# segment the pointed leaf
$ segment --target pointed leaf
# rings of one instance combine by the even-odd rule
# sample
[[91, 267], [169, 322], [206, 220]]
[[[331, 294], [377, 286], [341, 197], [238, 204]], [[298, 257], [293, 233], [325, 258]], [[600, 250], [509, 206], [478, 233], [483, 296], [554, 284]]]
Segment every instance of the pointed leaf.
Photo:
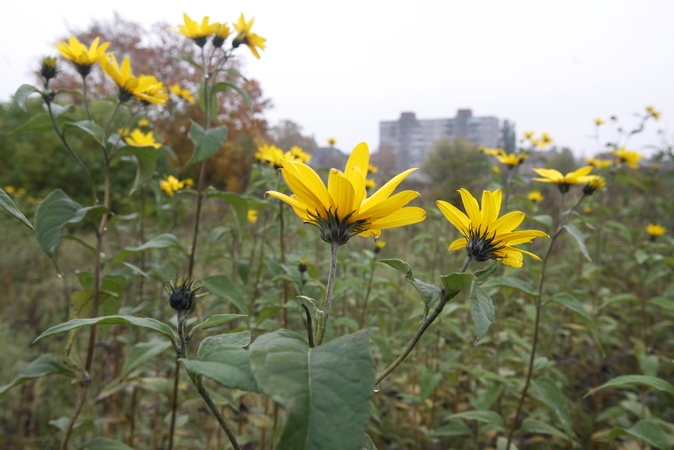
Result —
[[245, 347], [249, 345], [251, 341], [251, 331], [243, 331], [245, 332], [232, 333], [206, 337], [200, 344], [198, 351], [198, 358], [202, 360], [211, 353], [215, 351], [220, 347], [230, 347], [234, 346], [239, 347]]
[[223, 125], [209, 130], [205, 130], [199, 125], [193, 121], [189, 132], [189, 136], [195, 146], [194, 152], [187, 164], [189, 165], [204, 161], [214, 155], [219, 150], [226, 140], [228, 133], [227, 127]]
[[136, 368], [172, 347], [171, 343], [163, 339], [156, 339], [146, 342], [142, 342], [135, 345], [130, 349], [125, 359], [120, 376], [120, 378], [124, 378], [129, 373]]
[[117, 315], [83, 319], [76, 319], [51, 327], [35, 339], [31, 345], [44, 338], [86, 326], [99, 325], [131, 325], [152, 330], [157, 332], [169, 338], [174, 345], [177, 345], [174, 333], [169, 326], [153, 318], [140, 318], [132, 316]]
[[668, 382], [660, 378], [643, 375], [623, 375], [615, 378], [588, 392], [584, 397], [586, 397], [599, 390], [610, 388], [627, 388], [632, 387], [635, 385], [640, 385], [666, 392], [674, 396], [674, 386]]
[[209, 187], [204, 191], [208, 198], [213, 197], [224, 199], [226, 201], [230, 204], [237, 218], [237, 225], [239, 234], [241, 234], [245, 229], [247, 221], [247, 217], [249, 206], [248, 201], [240, 195], [232, 192], [223, 192], [213, 187]]
[[463, 291], [469, 291], [474, 280], [474, 275], [465, 273], [452, 273], [452, 274], [440, 277], [445, 289], [445, 296], [449, 296], [450, 299], [454, 297]]
[[534, 419], [528, 418], [522, 422], [521, 430], [528, 433], [533, 433], [544, 434], [559, 437], [568, 441], [572, 440], [565, 434], [563, 432], [552, 426], [543, 422]]
[[277, 450], [305, 450], [319, 448], [327, 450], [359, 449], [361, 444], [364, 428], [369, 419], [370, 403], [374, 388], [375, 370], [367, 332], [363, 331], [337, 338], [313, 349], [297, 334], [287, 330], [280, 330], [259, 337], [250, 347], [252, 371], [262, 392], [285, 407], [289, 414]]
[[16, 376], [13, 381], [6, 385], [0, 386], [0, 395], [14, 386], [20, 385], [30, 380], [54, 374], [66, 374], [70, 376], [73, 376], [66, 366], [64, 366], [56, 356], [52, 354], [44, 354], [22, 368], [20, 372]]
[[671, 448], [672, 445], [667, 435], [658, 424], [651, 420], [641, 420], [632, 427], [624, 430], [630, 435], [641, 440], [654, 447], [661, 449]]
[[364, 433], [360, 448], [360, 450], [377, 450], [377, 449], [369, 435], [366, 433]]
[[76, 128], [84, 131], [88, 134], [94, 137], [98, 142], [103, 143], [105, 139], [105, 131], [95, 122], [88, 120], [81, 120], [83, 121], [72, 122], [68, 122], [64, 123], [63, 128], [63, 132], [69, 129]]
[[248, 317], [247, 315], [231, 314], [216, 314], [211, 316], [203, 322], [193, 327], [189, 334], [192, 335], [196, 331], [201, 329], [205, 329], [215, 327], [229, 322], [233, 320], [241, 318]]
[[496, 426], [500, 428], [505, 429], [505, 424], [501, 416], [497, 413], [493, 411], [466, 411], [459, 413], [450, 415], [445, 418], [448, 420], [454, 420], [458, 419], [469, 420], [475, 420], [481, 422], [490, 424]]
[[498, 268], [501, 264], [501, 262], [500, 261], [493, 264], [487, 268], [477, 272], [474, 275], [477, 282], [481, 282], [489, 278]]
[[501, 277], [492, 278], [487, 281], [481, 286], [486, 289], [494, 287], [505, 287], [512, 288], [533, 296], [537, 296], [537, 293], [531, 285], [525, 281], [510, 277], [500, 276]]
[[101, 437], [98, 437], [78, 449], [80, 450], [134, 450], [134, 449], [119, 441]]
[[253, 113], [254, 109], [252, 101], [250, 97], [246, 91], [242, 88], [232, 83], [228, 82], [220, 82], [215, 85], [214, 92], [226, 92], [230, 87], [236, 91], [240, 94], [246, 103], [249, 108], [251, 113]]
[[4, 190], [0, 189], [0, 206], [4, 209], [10, 214], [20, 221], [25, 225], [34, 231], [35, 229], [28, 219], [25, 216], [16, 206], [10, 197], [6, 193]]
[[179, 249], [182, 253], [186, 253], [177, 237], [174, 234], [166, 233], [153, 238], [149, 241], [137, 247], [127, 247], [120, 251], [115, 260], [115, 261], [119, 262], [134, 254], [152, 249], [166, 249], [170, 248]]
[[407, 281], [412, 284], [417, 291], [421, 295], [425, 308], [425, 316], [428, 312], [440, 297], [440, 291], [436, 286], [424, 282], [414, 277], [411, 267], [404, 261], [397, 259], [384, 259], [379, 261], [392, 267], [404, 273]]
[[230, 278], [224, 275], [215, 275], [210, 277], [209, 277], [202, 280], [206, 288], [210, 293], [222, 298], [230, 300], [239, 311], [244, 313], [248, 313], [248, 305], [237, 287], [230, 279]]
[[19, 133], [24, 132], [47, 132], [53, 130], [53, 124], [51, 119], [48, 114], [42, 113], [33, 116], [23, 124], [18, 127], [10, 132], [9, 134]]
[[540, 377], [532, 383], [543, 404], [550, 408], [555, 414], [560, 422], [562, 428], [568, 436], [573, 436], [571, 414], [568, 404], [568, 400], [554, 381], [547, 377]]
[[591, 258], [586, 247], [584, 237], [581, 231], [571, 225], [564, 225], [563, 228], [567, 230], [571, 236], [575, 239], [583, 256], [589, 261], [591, 261]]
[[563, 292], [553, 295], [549, 300], [549, 302], [554, 302], [559, 304], [563, 306], [589, 320], [592, 320], [590, 315], [584, 307], [582, 303], [579, 301], [572, 295], [568, 293]]
[[530, 219], [545, 226], [549, 232], [551, 230], [553, 222], [551, 216], [547, 215], [543, 215], [531, 216], [527, 215], [526, 218]]
[[136, 173], [136, 177], [130, 193], [133, 193], [139, 186], [153, 177], [156, 168], [157, 160], [157, 150], [153, 147], [140, 147], [126, 146], [120, 149], [120, 155], [127, 153], [132, 154], [135, 160], [137, 169]]
[[23, 111], [27, 111], [25, 105], [26, 101], [31, 94], [36, 93], [42, 93], [39, 89], [31, 85], [24, 84], [19, 87], [14, 95], [14, 100], [17, 104]]
[[180, 361], [188, 371], [202, 375], [212, 379], [222, 385], [231, 389], [240, 389], [253, 392], [259, 392], [259, 388], [251, 370], [250, 356], [250, 352], [241, 348], [240, 346], [228, 346], [224, 345], [205, 355], [204, 360], [191, 360], [181, 359]]
[[473, 281], [470, 294], [470, 304], [471, 314], [476, 330], [477, 340], [481, 339], [485, 336], [494, 320], [495, 320], [495, 309], [491, 298], [487, 292], [477, 285], [477, 281]]

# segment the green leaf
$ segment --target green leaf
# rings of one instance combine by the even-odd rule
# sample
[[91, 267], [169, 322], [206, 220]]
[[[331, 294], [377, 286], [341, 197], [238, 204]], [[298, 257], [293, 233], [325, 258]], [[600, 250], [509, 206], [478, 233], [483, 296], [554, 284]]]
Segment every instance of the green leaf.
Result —
[[137, 168], [135, 181], [130, 192], [131, 195], [139, 186], [153, 177], [156, 168], [157, 160], [157, 149], [151, 146], [143, 147], [126, 146], [120, 149], [120, 155], [128, 153], [134, 156]]
[[469, 291], [474, 279], [474, 275], [470, 274], [463, 273], [454, 273], [444, 276], [440, 276], [442, 282], [445, 289], [445, 296], [449, 296], [449, 300], [457, 295], [462, 291]]
[[44, 354], [39, 357], [21, 369], [21, 370], [12, 381], [8, 384], [0, 386], [0, 394], [2, 394], [6, 391], [15, 386], [20, 385], [28, 381], [45, 376], [56, 374], [66, 374], [72, 377], [72, 373], [64, 366], [56, 356], [52, 354]]
[[210, 293], [222, 298], [230, 300], [239, 311], [244, 313], [248, 313], [248, 306], [245, 300], [235, 284], [230, 279], [230, 278], [224, 275], [216, 275], [209, 277], [202, 280], [206, 288]]
[[477, 282], [481, 282], [485, 280], [491, 276], [498, 268], [501, 264], [501, 262], [500, 261], [493, 264], [487, 268], [477, 272], [474, 275], [476, 279]]
[[471, 314], [476, 330], [477, 340], [481, 339], [485, 336], [494, 320], [495, 320], [495, 309], [491, 298], [487, 292], [477, 285], [477, 281], [475, 279], [471, 285], [470, 298], [470, 304]]
[[204, 360], [193, 360], [179, 359], [188, 371], [205, 376], [212, 379], [222, 385], [231, 389], [240, 389], [253, 392], [259, 392], [259, 388], [251, 369], [250, 352], [243, 349], [239, 346], [228, 346], [224, 345], [205, 355]]
[[24, 84], [19, 87], [14, 95], [14, 100], [19, 107], [24, 111], [28, 111], [25, 106], [26, 101], [31, 94], [36, 93], [42, 93], [39, 89], [31, 85]]
[[[117, 313], [126, 288], [127, 281], [125, 277], [109, 275], [103, 278], [101, 285], [101, 292], [99, 296], [99, 312], [101, 316], [105, 316], [112, 315]], [[93, 309], [93, 299], [94, 295], [93, 288], [93, 276], [91, 279], [91, 287], [73, 293], [71, 297], [72, 302], [70, 310], [70, 318], [72, 319], [89, 317]]]
[[585, 242], [584, 237], [581, 231], [571, 225], [564, 225], [563, 228], [567, 230], [571, 236], [575, 239], [583, 256], [589, 261], [591, 261]]
[[670, 440], [665, 432], [656, 423], [651, 420], [641, 420], [632, 427], [625, 430], [629, 435], [642, 440], [653, 447], [664, 449], [671, 448]]
[[61, 239], [76, 242], [83, 246], [86, 250], [95, 255], [96, 251], [95, 247], [92, 246], [87, 243], [83, 240], [77, 237], [70, 235], [66, 235], [61, 237], [63, 238]]
[[668, 382], [660, 378], [643, 375], [623, 375], [615, 378], [588, 392], [584, 397], [586, 397], [599, 390], [610, 388], [627, 388], [632, 387], [635, 385], [640, 385], [669, 393], [669, 394], [674, 395], [674, 386]]
[[425, 307], [425, 316], [432, 307], [440, 298], [440, 291], [436, 286], [421, 281], [414, 277], [411, 267], [404, 261], [397, 259], [384, 259], [379, 261], [392, 267], [395, 269], [404, 273], [407, 281], [414, 286], [414, 287], [421, 296]]
[[129, 373], [136, 368], [172, 347], [171, 343], [163, 339], [157, 339], [155, 338], [147, 342], [142, 342], [135, 345], [130, 349], [125, 359], [120, 376], [120, 378], [124, 378]]
[[220, 347], [229, 347], [233, 346], [240, 347], [245, 347], [249, 345], [251, 341], [251, 331], [245, 331], [243, 332], [233, 333], [210, 336], [204, 339], [200, 344], [198, 351], [198, 358], [202, 360], [211, 353], [215, 351]]
[[442, 378], [442, 373], [437, 372], [430, 370], [426, 370], [421, 378], [420, 383], [420, 388], [419, 399], [420, 403], [424, 403], [427, 398], [434, 392]]
[[574, 296], [569, 293], [562, 292], [554, 295], [550, 298], [548, 302], [554, 302], [559, 304], [563, 306], [589, 320], [591, 320], [591, 317], [581, 302], [577, 300]]
[[152, 330], [157, 332], [167, 337], [175, 345], [177, 345], [176, 339], [174, 333], [168, 325], [153, 318], [140, 318], [132, 316], [116, 315], [108, 316], [94, 318], [80, 319], [76, 319], [51, 327], [35, 339], [32, 344], [34, 344], [44, 338], [86, 326], [99, 325], [131, 325]]
[[487, 423], [498, 427], [505, 430], [505, 424], [501, 416], [497, 413], [493, 411], [467, 411], [451, 415], [445, 418], [448, 420], [454, 420], [458, 419], [469, 420], [475, 420], [479, 422]]
[[194, 61], [192, 57], [187, 55], [180, 55], [178, 56], [174, 56], [173, 58], [178, 60], [187, 62], [197, 68], [202, 72], [203, 72], [203, 68], [201, 65]]
[[226, 140], [228, 133], [227, 127], [223, 125], [209, 130], [205, 130], [195, 122], [191, 121], [192, 124], [189, 132], [189, 136], [195, 146], [194, 151], [187, 165], [193, 164], [204, 161], [214, 155], [219, 150]]
[[97, 437], [91, 441], [80, 448], [80, 450], [134, 450], [134, 449], [119, 441], [101, 437]]
[[215, 93], [220, 92], [226, 92], [230, 88], [231, 88], [238, 92], [242, 97], [246, 103], [249, 108], [251, 113], [255, 112], [254, 111], [253, 103], [250, 97], [246, 91], [240, 87], [230, 82], [220, 82], [215, 85], [214, 90]]
[[525, 432], [530, 433], [544, 434], [559, 437], [568, 441], [572, 440], [565, 434], [563, 432], [552, 426], [543, 422], [534, 419], [528, 418], [522, 422], [521, 430]]
[[63, 124], [63, 132], [69, 129], [76, 128], [81, 130], [85, 132], [95, 138], [99, 143], [103, 143], [105, 139], [105, 131], [95, 122], [88, 120], [81, 120], [83, 121], [71, 122], [67, 122]]
[[236, 319], [247, 317], [247, 315], [231, 314], [216, 314], [211, 316], [203, 322], [193, 327], [189, 334], [192, 335], [196, 331], [202, 329], [206, 329], [218, 326], [229, 322]]
[[548, 215], [538, 215], [536, 216], [528, 216], [526, 217], [530, 219], [545, 226], [549, 232], [551, 230], [553, 222], [552, 217]]
[[4, 190], [0, 189], [0, 206], [6, 210], [10, 214], [20, 221], [25, 225], [34, 231], [35, 229], [28, 219], [25, 216], [16, 206], [10, 197], [6, 193]]
[[241, 78], [246, 82], [250, 81], [242, 74], [237, 70], [232, 68], [225, 68], [220, 70], [230, 74], [237, 76]]
[[223, 192], [213, 187], [209, 187], [204, 191], [208, 198], [213, 197], [224, 199], [226, 201], [230, 204], [237, 218], [237, 225], [239, 233], [240, 234], [246, 229], [247, 217], [249, 206], [247, 200], [238, 194], [230, 192]]
[[32, 116], [28, 121], [27, 120], [24, 124], [13, 130], [9, 134], [25, 132], [47, 132], [53, 130], [53, 124], [50, 115], [43, 113]]
[[360, 450], [377, 450], [377, 449], [369, 435], [366, 433], [364, 433], [360, 447]]
[[553, 380], [547, 377], [540, 377], [532, 383], [542, 403], [551, 409], [555, 414], [560, 422], [562, 428], [569, 437], [573, 435], [571, 415], [566, 396], [562, 392]]
[[303, 450], [320, 448], [324, 450], [358, 449], [362, 442], [363, 430], [369, 419], [370, 411], [370, 400], [373, 394], [375, 375], [375, 368], [367, 332], [363, 331], [343, 336], [311, 349], [300, 336], [288, 330], [279, 330], [259, 337], [250, 347], [252, 368], [260, 390], [287, 409], [287, 421], [276, 450]]
[[130, 256], [137, 253], [152, 249], [165, 249], [172, 248], [179, 249], [182, 253], [186, 254], [178, 239], [174, 234], [166, 233], [153, 238], [149, 241], [137, 247], [127, 247], [120, 251], [114, 261], [120, 262]]
[[500, 276], [501, 277], [492, 278], [485, 282], [482, 287], [486, 289], [494, 287], [505, 287], [512, 288], [533, 296], [537, 296], [537, 293], [532, 286], [528, 283], [522, 280], [510, 277]]
[[56, 189], [49, 194], [39, 205], [36, 211], [35, 220], [35, 226], [37, 238], [40, 245], [44, 252], [51, 258], [58, 270], [58, 250], [61, 239], [61, 230], [66, 224], [79, 222], [88, 215], [94, 216], [107, 211], [103, 206], [83, 207], [71, 199], [60, 189]]

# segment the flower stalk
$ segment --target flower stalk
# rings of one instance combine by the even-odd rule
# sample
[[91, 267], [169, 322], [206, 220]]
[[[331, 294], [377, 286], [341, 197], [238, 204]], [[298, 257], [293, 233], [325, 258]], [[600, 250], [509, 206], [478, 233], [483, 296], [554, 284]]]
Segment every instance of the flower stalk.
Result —
[[322, 307], [323, 313], [316, 336], [315, 342], [317, 347], [322, 344], [326, 331], [331, 309], [334, 285], [335, 277], [336, 279], [337, 263], [337, 251], [339, 244], [336, 242], [331, 242], [331, 262], [328, 277], [328, 281], [326, 289], [326, 293]]

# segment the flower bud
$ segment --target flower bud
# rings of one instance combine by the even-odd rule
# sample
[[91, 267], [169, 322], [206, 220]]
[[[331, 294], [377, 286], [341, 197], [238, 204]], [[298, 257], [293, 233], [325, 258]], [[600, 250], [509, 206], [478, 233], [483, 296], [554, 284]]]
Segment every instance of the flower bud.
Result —
[[308, 263], [308, 259], [306, 258], [302, 258], [299, 263], [298, 265], [298, 269], [300, 273], [304, 273], [307, 271]]
[[56, 57], [47, 57], [42, 58], [40, 69], [40, 74], [45, 80], [47, 83], [50, 79], [55, 78], [58, 72], [56, 61]]
[[177, 311], [182, 312], [191, 311], [194, 307], [197, 296], [196, 292], [202, 287], [193, 288], [194, 280], [187, 278], [183, 278], [181, 277], [174, 282], [170, 280], [165, 287], [169, 295], [169, 303], [171, 307]]

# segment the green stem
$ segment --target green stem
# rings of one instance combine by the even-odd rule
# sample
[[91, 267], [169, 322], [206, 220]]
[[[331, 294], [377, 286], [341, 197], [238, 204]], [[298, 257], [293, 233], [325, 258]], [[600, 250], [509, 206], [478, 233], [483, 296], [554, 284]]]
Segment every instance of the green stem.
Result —
[[361, 314], [359, 320], [359, 329], [363, 329], [369, 298], [373, 282], [374, 270], [375, 269], [376, 257], [373, 257], [371, 262], [369, 279], [367, 288], [363, 303]]
[[329, 318], [332, 302], [332, 298], [337, 268], [337, 251], [339, 244], [335, 242], [331, 242], [331, 262], [329, 271], [328, 282], [326, 289], [326, 294], [322, 308], [324, 313], [316, 336], [316, 346], [320, 346], [322, 344], [326, 330]]
[[[375, 387], [403, 362], [414, 348], [430, 325], [434, 322], [441, 313], [450, 297], [443, 295], [438, 304], [431, 314], [424, 319], [420, 327], [415, 335], [406, 346], [400, 356], [377, 376], [375, 383]], [[469, 256], [463, 266], [459, 273], [464, 273], [474, 260], [474, 258]]]

